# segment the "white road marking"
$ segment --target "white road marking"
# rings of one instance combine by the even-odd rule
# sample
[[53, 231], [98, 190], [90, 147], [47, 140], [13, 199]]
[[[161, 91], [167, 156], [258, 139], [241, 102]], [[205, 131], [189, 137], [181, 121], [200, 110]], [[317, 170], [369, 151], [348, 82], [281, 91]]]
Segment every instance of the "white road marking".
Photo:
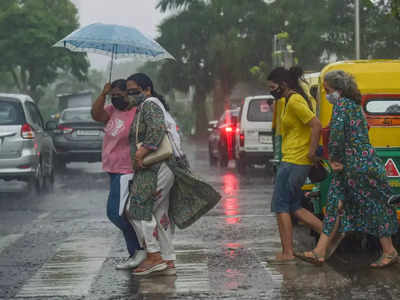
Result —
[[17, 295], [17, 298], [22, 297], [38, 297], [63, 296], [77, 296], [81, 297], [87, 295], [93, 280], [100, 270], [102, 265], [110, 250], [113, 241], [108, 237], [96, 237], [88, 233], [79, 235], [61, 244], [57, 251], [55, 256], [42, 266], [36, 274], [25, 284]]
[[206, 250], [201, 249], [197, 250], [184, 250], [176, 251], [177, 257], [176, 265], [177, 271], [177, 276], [152, 277], [141, 279], [140, 281], [139, 294], [163, 294], [174, 295], [188, 293], [205, 293], [210, 291], [209, 275], [208, 270], [208, 259], [206, 255]]
[[25, 234], [11, 234], [1, 237], [0, 238], [0, 253], [6, 248], [13, 244], [15, 242]]
[[0, 236], [0, 253], [17, 241], [19, 239], [24, 236], [25, 233], [29, 231], [32, 227], [32, 225], [39, 222], [43, 219], [47, 217], [50, 213], [43, 213], [33, 220], [32, 223], [26, 225], [22, 228], [21, 232]]

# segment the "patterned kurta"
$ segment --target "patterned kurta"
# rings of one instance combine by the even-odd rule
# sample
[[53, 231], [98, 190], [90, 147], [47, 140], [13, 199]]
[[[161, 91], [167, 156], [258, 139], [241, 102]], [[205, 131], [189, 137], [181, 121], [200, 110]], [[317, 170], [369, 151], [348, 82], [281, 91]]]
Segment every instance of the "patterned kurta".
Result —
[[327, 208], [327, 213], [324, 219], [324, 227], [323, 232], [329, 236], [332, 231], [337, 218], [338, 200], [344, 201], [344, 214], [340, 222], [339, 232], [356, 231], [370, 234], [379, 238], [391, 236], [397, 232], [398, 224], [395, 209], [386, 203], [391, 193], [391, 189], [386, 178], [384, 165], [369, 142], [367, 122], [363, 114], [361, 106], [346, 98], [341, 98], [334, 107], [330, 127], [329, 153], [331, 160], [344, 164], [344, 171], [333, 174], [328, 193]]
[[[137, 111], [136, 116], [131, 127], [130, 138], [131, 156], [133, 164], [137, 148], [137, 143], [143, 143], [143, 146], [152, 150], [157, 150], [166, 132], [166, 130], [163, 111], [158, 105], [151, 101], [146, 101]], [[128, 217], [137, 220], [142, 220], [151, 221], [152, 215], [153, 205], [157, 199], [157, 178], [162, 161], [140, 170], [135, 171], [130, 189], [130, 207]], [[139, 125], [138, 136], [138, 140], [136, 140], [136, 129]]]

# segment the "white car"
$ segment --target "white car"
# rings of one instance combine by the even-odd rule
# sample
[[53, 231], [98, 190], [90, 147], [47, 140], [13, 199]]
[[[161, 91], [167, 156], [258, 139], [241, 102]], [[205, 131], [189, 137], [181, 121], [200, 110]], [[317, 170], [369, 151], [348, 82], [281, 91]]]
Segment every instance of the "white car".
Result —
[[259, 95], [246, 97], [240, 111], [239, 122], [236, 132], [235, 154], [236, 164], [239, 173], [245, 173], [247, 166], [257, 164], [269, 165], [269, 160], [273, 158], [273, 134], [272, 130], [273, 110], [273, 97], [270, 95]]

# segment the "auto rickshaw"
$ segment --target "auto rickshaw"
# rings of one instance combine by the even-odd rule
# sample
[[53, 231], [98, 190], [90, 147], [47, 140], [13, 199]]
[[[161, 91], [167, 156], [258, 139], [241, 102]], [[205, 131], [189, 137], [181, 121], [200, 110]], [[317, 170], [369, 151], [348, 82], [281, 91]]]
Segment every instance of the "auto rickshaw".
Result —
[[[360, 60], [356, 61], [345, 61], [333, 63], [324, 67], [321, 72], [304, 75], [311, 93], [317, 100], [317, 115], [321, 122], [323, 128], [320, 143], [324, 150], [323, 155], [326, 160], [328, 156], [327, 144], [329, 137], [329, 127], [332, 111], [332, 106], [326, 99], [326, 94], [322, 85], [324, 76], [327, 72], [335, 70], [342, 70], [354, 76], [362, 95], [362, 106], [368, 123], [370, 142], [375, 148], [378, 155], [385, 164], [388, 180], [394, 194], [400, 194], [400, 60]], [[325, 207], [330, 180], [330, 177], [317, 184], [306, 183], [303, 187], [306, 203], [312, 203], [312, 209], [314, 213], [322, 218], [325, 213]], [[280, 131], [280, 116], [285, 101], [282, 99], [275, 102], [275, 113], [273, 125], [274, 130], [275, 152], [274, 163], [281, 159], [280, 149], [281, 144]], [[400, 223], [400, 207], [397, 208], [397, 215]], [[396, 238], [400, 243], [400, 233]]]

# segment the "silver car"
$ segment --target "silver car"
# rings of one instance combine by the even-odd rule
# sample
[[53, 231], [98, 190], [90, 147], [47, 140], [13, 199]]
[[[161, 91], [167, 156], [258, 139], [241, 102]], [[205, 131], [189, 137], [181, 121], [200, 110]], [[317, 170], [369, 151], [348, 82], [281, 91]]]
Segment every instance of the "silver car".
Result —
[[56, 150], [57, 164], [59, 168], [64, 168], [67, 163], [72, 162], [100, 162], [102, 158], [102, 146], [104, 134], [104, 124], [93, 120], [91, 114], [91, 107], [77, 107], [65, 109], [61, 114], [58, 124], [54, 124], [53, 121], [48, 126], [54, 128], [53, 135], [53, 140]]
[[45, 129], [42, 117], [38, 108], [32, 98], [26, 95], [18, 94], [4, 94], [0, 93], [0, 179], [7, 180], [19, 180], [27, 182], [29, 187], [29, 191], [39, 193], [45, 190], [52, 189], [54, 182], [54, 156], [55, 150], [51, 137]]

